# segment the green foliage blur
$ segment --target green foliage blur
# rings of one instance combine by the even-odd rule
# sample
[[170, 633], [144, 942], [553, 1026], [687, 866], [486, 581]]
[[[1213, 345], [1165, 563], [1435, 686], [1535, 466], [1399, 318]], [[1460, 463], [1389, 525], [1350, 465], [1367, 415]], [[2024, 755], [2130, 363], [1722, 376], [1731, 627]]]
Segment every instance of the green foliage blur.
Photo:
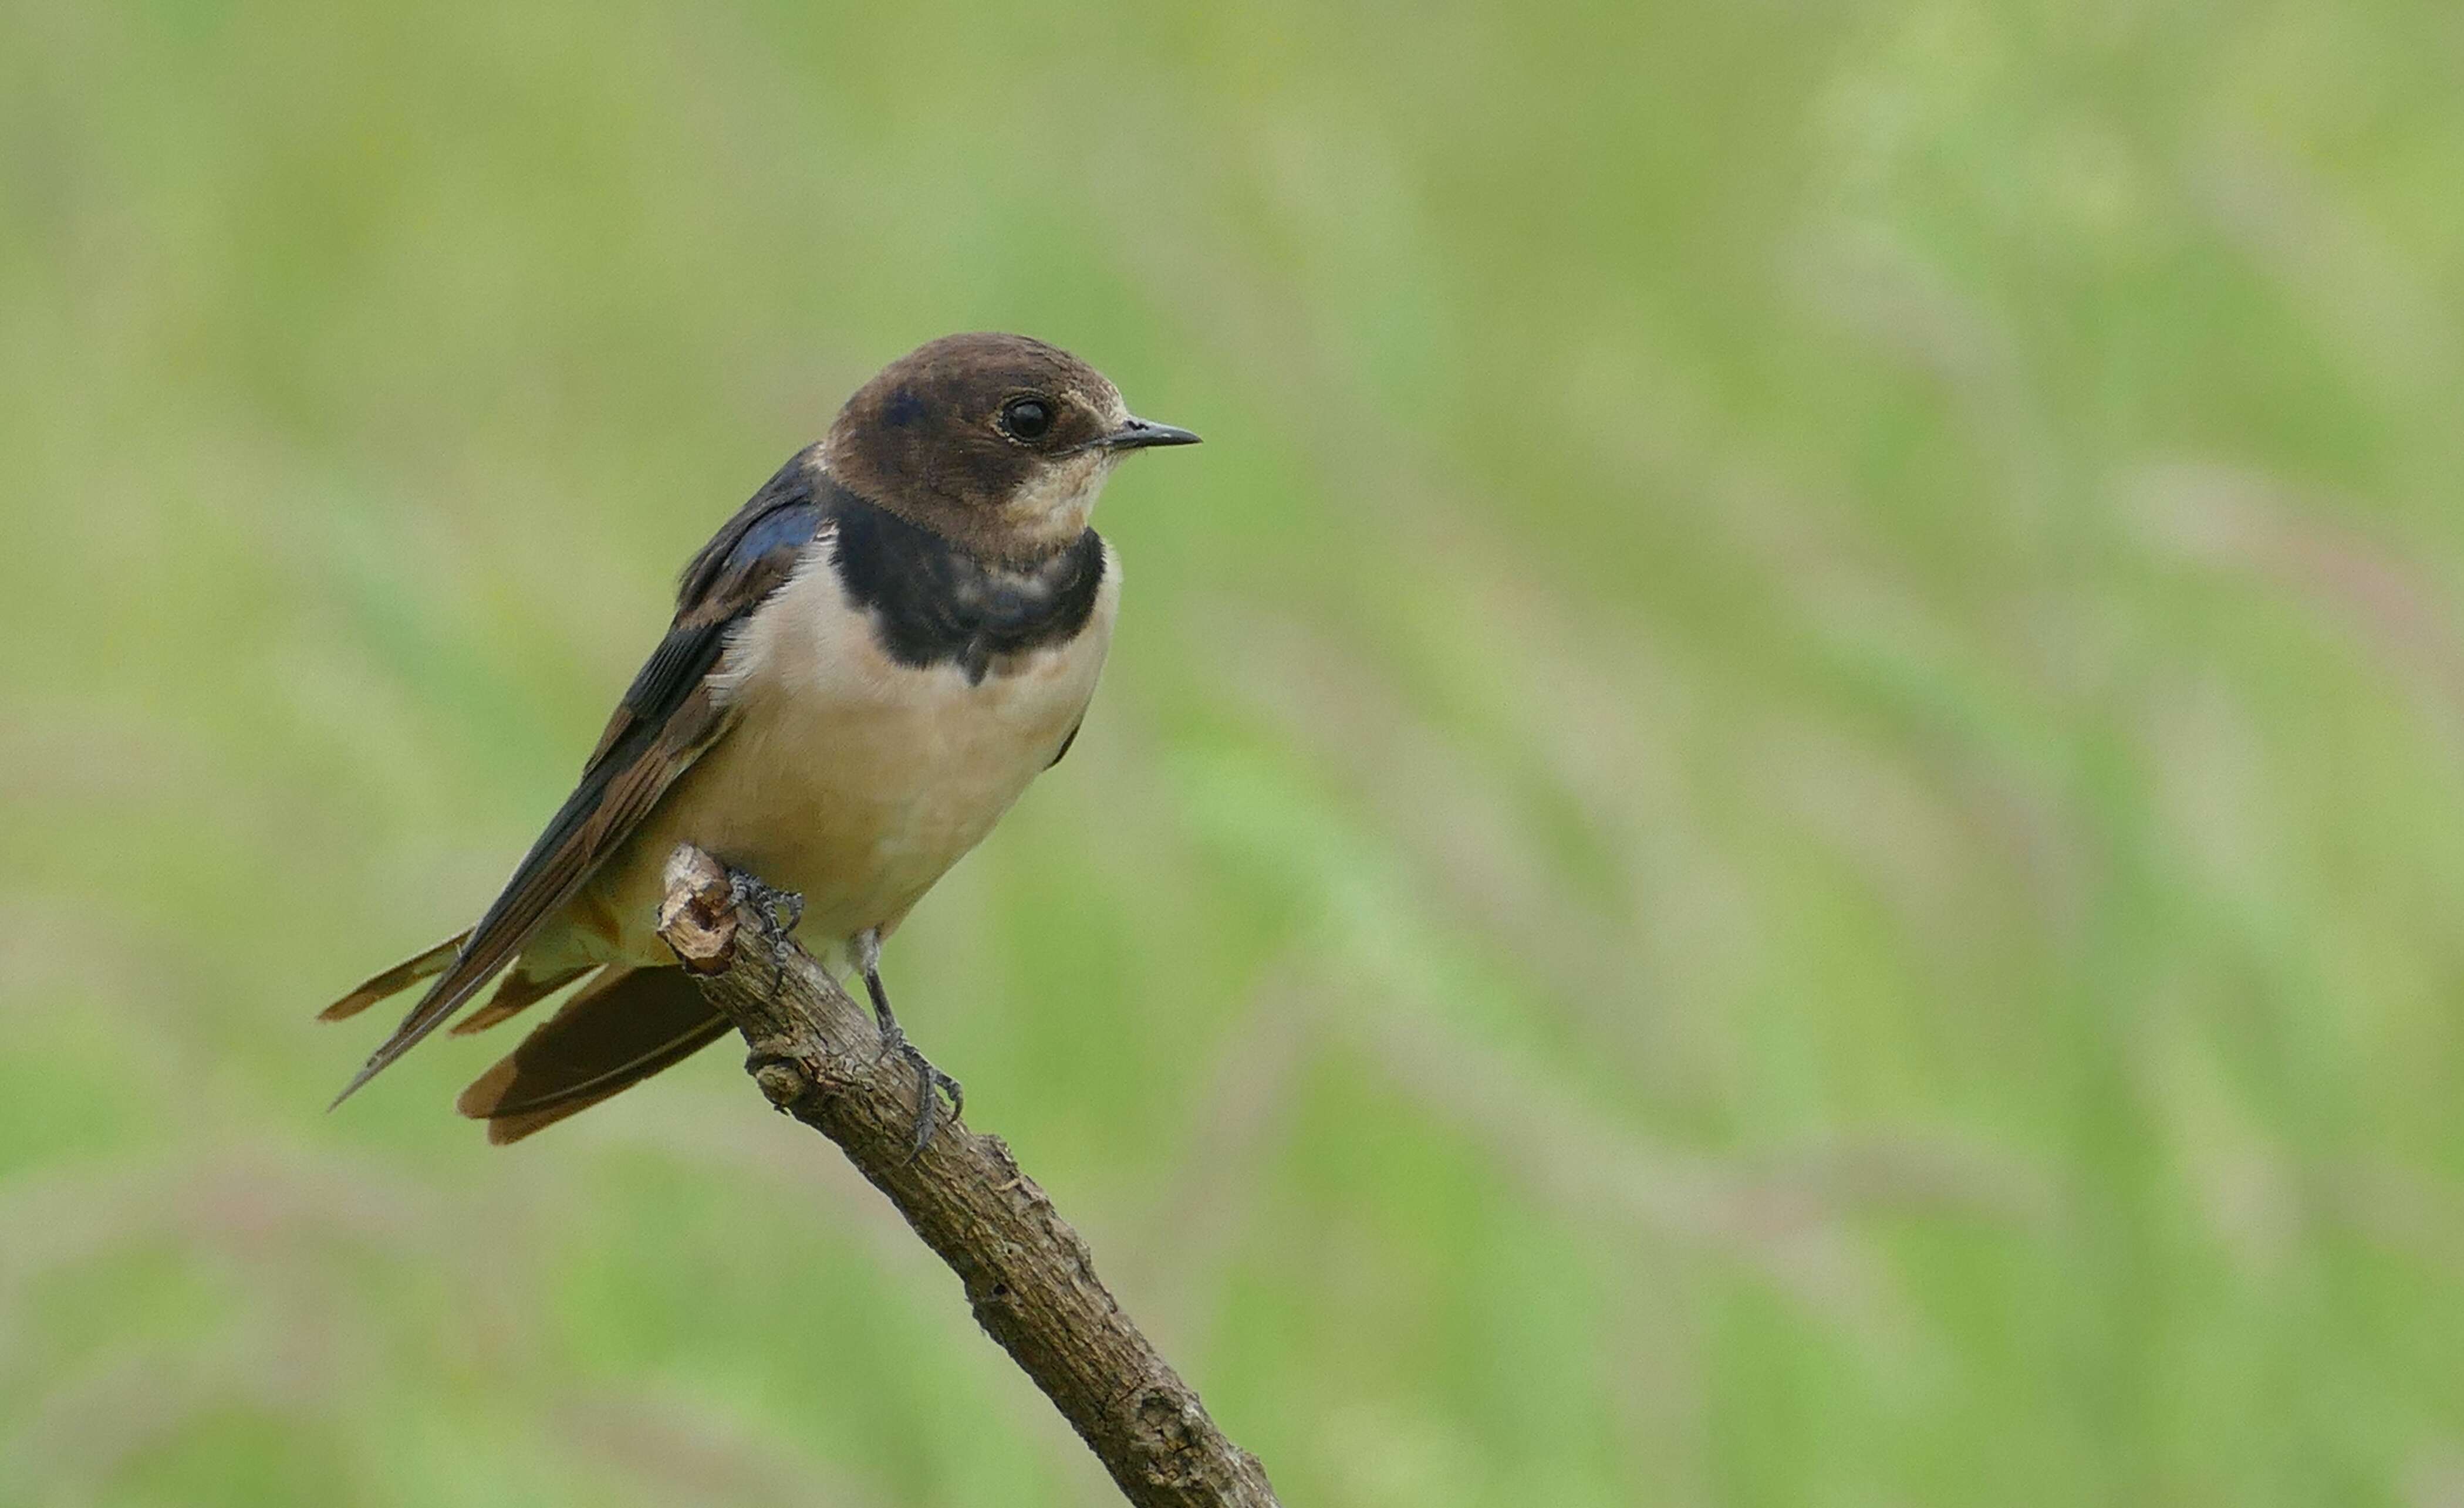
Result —
[[1503, 6], [408, 5], [11, 0], [0, 40], [0, 1504], [1077, 1504], [1111, 1500], [1092, 1462], [966, 1316], [957, 1287], [826, 1147], [764, 1110], [728, 1047], [522, 1147], [492, 1151], [449, 1101], [509, 1039], [435, 1038], [336, 1115], [322, 1108], [387, 1023], [309, 1021], [344, 986], [470, 920], [554, 805], [665, 616], [673, 569], [879, 363], [946, 330], [1009, 327], [1067, 344], [1208, 444], [1128, 467], [1098, 518], [1129, 565], [1114, 662], [1076, 751], [928, 901], [889, 955], [905, 1020], [1090, 1239], [1108, 1278], [1294, 1505], [2438, 1504], [2464, 1501], [2464, 29], [2453, 5], [2060, 0]]

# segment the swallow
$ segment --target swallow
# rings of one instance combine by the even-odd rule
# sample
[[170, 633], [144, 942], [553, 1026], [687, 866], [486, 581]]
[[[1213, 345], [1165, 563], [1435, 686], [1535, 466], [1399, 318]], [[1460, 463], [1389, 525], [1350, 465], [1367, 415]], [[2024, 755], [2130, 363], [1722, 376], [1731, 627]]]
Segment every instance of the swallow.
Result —
[[320, 1014], [340, 1020], [425, 981], [416, 1003], [334, 1102], [338, 1104], [495, 985], [453, 1032], [469, 1034], [499, 1024], [572, 984], [581, 987], [456, 1101], [500, 1145], [521, 1140], [679, 1061], [729, 1031], [654, 931], [665, 858], [686, 841], [798, 899], [793, 935], [837, 969], [861, 974], [887, 1046], [912, 1058], [922, 1081], [914, 1145], [930, 1141], [940, 1092], [960, 1090], [906, 1040], [879, 975], [880, 948], [939, 877], [984, 838], [1038, 774], [1061, 761], [1082, 725], [1113, 633], [1122, 573], [1089, 518], [1114, 467], [1138, 450], [1198, 443], [1196, 433], [1133, 416], [1113, 383], [1070, 353], [1023, 336], [981, 333], [944, 337], [892, 362], [849, 397], [822, 440], [790, 458], [683, 568], [672, 623], [617, 706], [573, 789], [473, 927], [369, 978]]

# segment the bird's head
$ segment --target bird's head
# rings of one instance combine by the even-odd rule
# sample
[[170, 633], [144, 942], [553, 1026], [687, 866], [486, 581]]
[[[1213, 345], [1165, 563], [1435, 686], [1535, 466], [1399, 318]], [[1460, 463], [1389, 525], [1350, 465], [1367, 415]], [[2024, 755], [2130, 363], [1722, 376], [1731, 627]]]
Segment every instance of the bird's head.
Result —
[[825, 461], [835, 480], [867, 499], [980, 554], [1012, 560], [1031, 559], [1073, 543], [1082, 534], [1104, 482], [1119, 460], [1139, 448], [1197, 443], [1197, 434], [1133, 416], [1111, 382], [1069, 353], [1020, 335], [981, 333], [948, 336], [922, 346], [886, 367], [847, 401], [825, 440]]

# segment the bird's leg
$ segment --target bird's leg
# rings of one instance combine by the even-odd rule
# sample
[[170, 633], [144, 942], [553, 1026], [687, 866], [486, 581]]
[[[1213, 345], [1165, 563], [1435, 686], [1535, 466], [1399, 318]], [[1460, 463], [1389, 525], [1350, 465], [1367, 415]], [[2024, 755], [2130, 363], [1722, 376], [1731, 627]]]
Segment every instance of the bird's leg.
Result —
[[893, 1052], [905, 1058], [917, 1071], [920, 1085], [912, 1156], [920, 1156], [935, 1133], [939, 1093], [945, 1090], [950, 1096], [953, 1118], [963, 1112], [963, 1091], [958, 1082], [936, 1067], [910, 1041], [894, 1016], [878, 968], [881, 941], [878, 928], [859, 931], [849, 942], [854, 961], [863, 977], [875, 1016], [885, 1056]]

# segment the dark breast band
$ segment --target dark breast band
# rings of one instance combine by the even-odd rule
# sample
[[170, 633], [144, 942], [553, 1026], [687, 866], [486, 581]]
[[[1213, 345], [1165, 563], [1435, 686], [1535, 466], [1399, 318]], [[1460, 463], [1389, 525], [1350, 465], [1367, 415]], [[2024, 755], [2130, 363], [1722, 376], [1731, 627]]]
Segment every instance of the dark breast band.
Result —
[[1105, 570], [1104, 543], [1091, 528], [1045, 561], [1020, 568], [987, 561], [826, 480], [826, 513], [834, 528], [832, 563], [850, 601], [869, 613], [882, 648], [899, 663], [919, 668], [947, 663], [958, 666], [972, 683], [979, 683], [999, 662], [1025, 651], [1068, 642], [1083, 630], [1091, 616]]

